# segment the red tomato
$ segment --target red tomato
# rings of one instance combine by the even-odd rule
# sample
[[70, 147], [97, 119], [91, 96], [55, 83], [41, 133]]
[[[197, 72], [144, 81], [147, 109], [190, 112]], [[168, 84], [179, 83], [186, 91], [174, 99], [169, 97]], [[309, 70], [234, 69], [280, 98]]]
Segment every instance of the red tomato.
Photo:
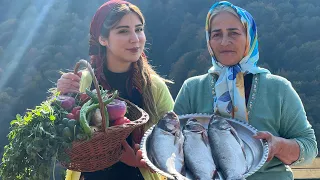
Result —
[[121, 117], [112, 122], [113, 127], [114, 126], [121, 125], [126, 123], [130, 123], [130, 120], [128, 118], [124, 117]]
[[78, 120], [80, 119], [80, 110], [79, 111], [78, 109], [74, 115], [75, 119]]
[[87, 94], [83, 93], [81, 93], [80, 96], [80, 100], [81, 102], [85, 102], [90, 98]]
[[69, 119], [74, 119], [74, 117], [75, 119], [74, 114], [71, 113], [67, 114], [66, 118], [67, 117]]
[[76, 115], [76, 112], [81, 109], [81, 106], [77, 106], [73, 108], [71, 112], [72, 114]]

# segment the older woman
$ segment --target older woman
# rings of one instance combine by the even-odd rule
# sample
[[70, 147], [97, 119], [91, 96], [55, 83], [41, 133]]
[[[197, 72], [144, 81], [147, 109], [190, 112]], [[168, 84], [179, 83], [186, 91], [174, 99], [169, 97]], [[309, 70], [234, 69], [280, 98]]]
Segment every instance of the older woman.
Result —
[[312, 161], [316, 157], [318, 150], [314, 131], [308, 121], [306, 115], [303, 105], [298, 95], [288, 80], [279, 76], [273, 75], [266, 69], [261, 68], [256, 65], [258, 61], [259, 57], [256, 25], [253, 18], [247, 11], [228, 2], [224, 1], [214, 4], [209, 11], [206, 22], [206, 30], [207, 46], [212, 58], [212, 65], [207, 74], [190, 78], [185, 81], [176, 98], [174, 110], [177, 114], [200, 113], [215, 113], [226, 117], [230, 117], [246, 121], [260, 131], [254, 137], [260, 139], [266, 139], [269, 144], [270, 150], [267, 162], [258, 172], [247, 179], [277, 179], [282, 180], [289, 179], [293, 179], [293, 175], [288, 165], [307, 163]]

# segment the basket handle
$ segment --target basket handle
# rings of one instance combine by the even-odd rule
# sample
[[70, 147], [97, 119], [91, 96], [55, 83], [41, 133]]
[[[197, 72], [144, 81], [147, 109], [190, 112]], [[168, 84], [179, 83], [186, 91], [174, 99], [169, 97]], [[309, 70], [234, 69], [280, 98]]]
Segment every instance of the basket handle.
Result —
[[96, 89], [99, 103], [101, 115], [102, 117], [102, 127], [104, 132], [106, 132], [107, 128], [106, 127], [106, 118], [105, 109], [101, 95], [98, 82], [96, 77], [91, 66], [89, 62], [83, 59], [80, 59], [76, 64], [74, 70], [74, 72], [76, 75], [81, 64], [84, 64], [86, 66], [90, 73], [92, 77], [95, 88]]

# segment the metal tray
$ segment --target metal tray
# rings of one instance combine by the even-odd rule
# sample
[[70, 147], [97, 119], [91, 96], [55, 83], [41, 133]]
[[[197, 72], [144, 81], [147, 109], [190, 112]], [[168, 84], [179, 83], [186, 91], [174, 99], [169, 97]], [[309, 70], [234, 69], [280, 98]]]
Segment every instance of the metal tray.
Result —
[[[244, 143], [246, 156], [249, 167], [249, 171], [244, 175], [244, 179], [245, 178], [253, 174], [257, 171], [263, 166], [267, 159], [269, 150], [267, 142], [260, 140], [254, 139], [252, 136], [258, 131], [246, 122], [234, 119], [227, 119], [231, 126], [233, 126]], [[146, 131], [140, 145], [142, 152], [143, 159], [144, 159], [150, 168], [151, 168], [156, 172], [170, 179], [174, 179], [173, 176], [163, 171], [157, 167], [149, 160], [148, 153], [149, 142], [148, 139], [153, 130], [155, 125]], [[181, 127], [182, 129], [186, 123], [189, 118], [194, 118], [198, 120], [207, 130], [211, 115], [209, 114], [188, 114], [184, 115], [179, 116]], [[192, 179], [192, 176], [188, 170], [186, 176], [188, 179]]]

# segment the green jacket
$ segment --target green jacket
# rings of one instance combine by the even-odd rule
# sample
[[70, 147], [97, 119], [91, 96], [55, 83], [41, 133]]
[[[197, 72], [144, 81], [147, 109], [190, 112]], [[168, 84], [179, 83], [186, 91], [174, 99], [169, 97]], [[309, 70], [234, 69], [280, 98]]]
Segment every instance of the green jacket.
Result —
[[[298, 95], [289, 81], [282, 77], [270, 74], [261, 74], [257, 75], [254, 75], [249, 99], [247, 107], [249, 118], [248, 122], [253, 126], [260, 131], [268, 131], [274, 135], [289, 139], [295, 139], [298, 143], [300, 147], [300, 158], [292, 165], [299, 165], [312, 162], [318, 153], [317, 144], [314, 131], [308, 121], [306, 115], [303, 105]], [[202, 75], [190, 78], [185, 81], [176, 98], [175, 103], [174, 110], [177, 114], [202, 113], [213, 113], [213, 97], [212, 92], [215, 82], [213, 76], [209, 74]], [[273, 158], [270, 162], [266, 163], [258, 172], [247, 178], [250, 179], [265, 179], [280, 180], [293, 179], [293, 175], [290, 167], [284, 164], [278, 158]]]

